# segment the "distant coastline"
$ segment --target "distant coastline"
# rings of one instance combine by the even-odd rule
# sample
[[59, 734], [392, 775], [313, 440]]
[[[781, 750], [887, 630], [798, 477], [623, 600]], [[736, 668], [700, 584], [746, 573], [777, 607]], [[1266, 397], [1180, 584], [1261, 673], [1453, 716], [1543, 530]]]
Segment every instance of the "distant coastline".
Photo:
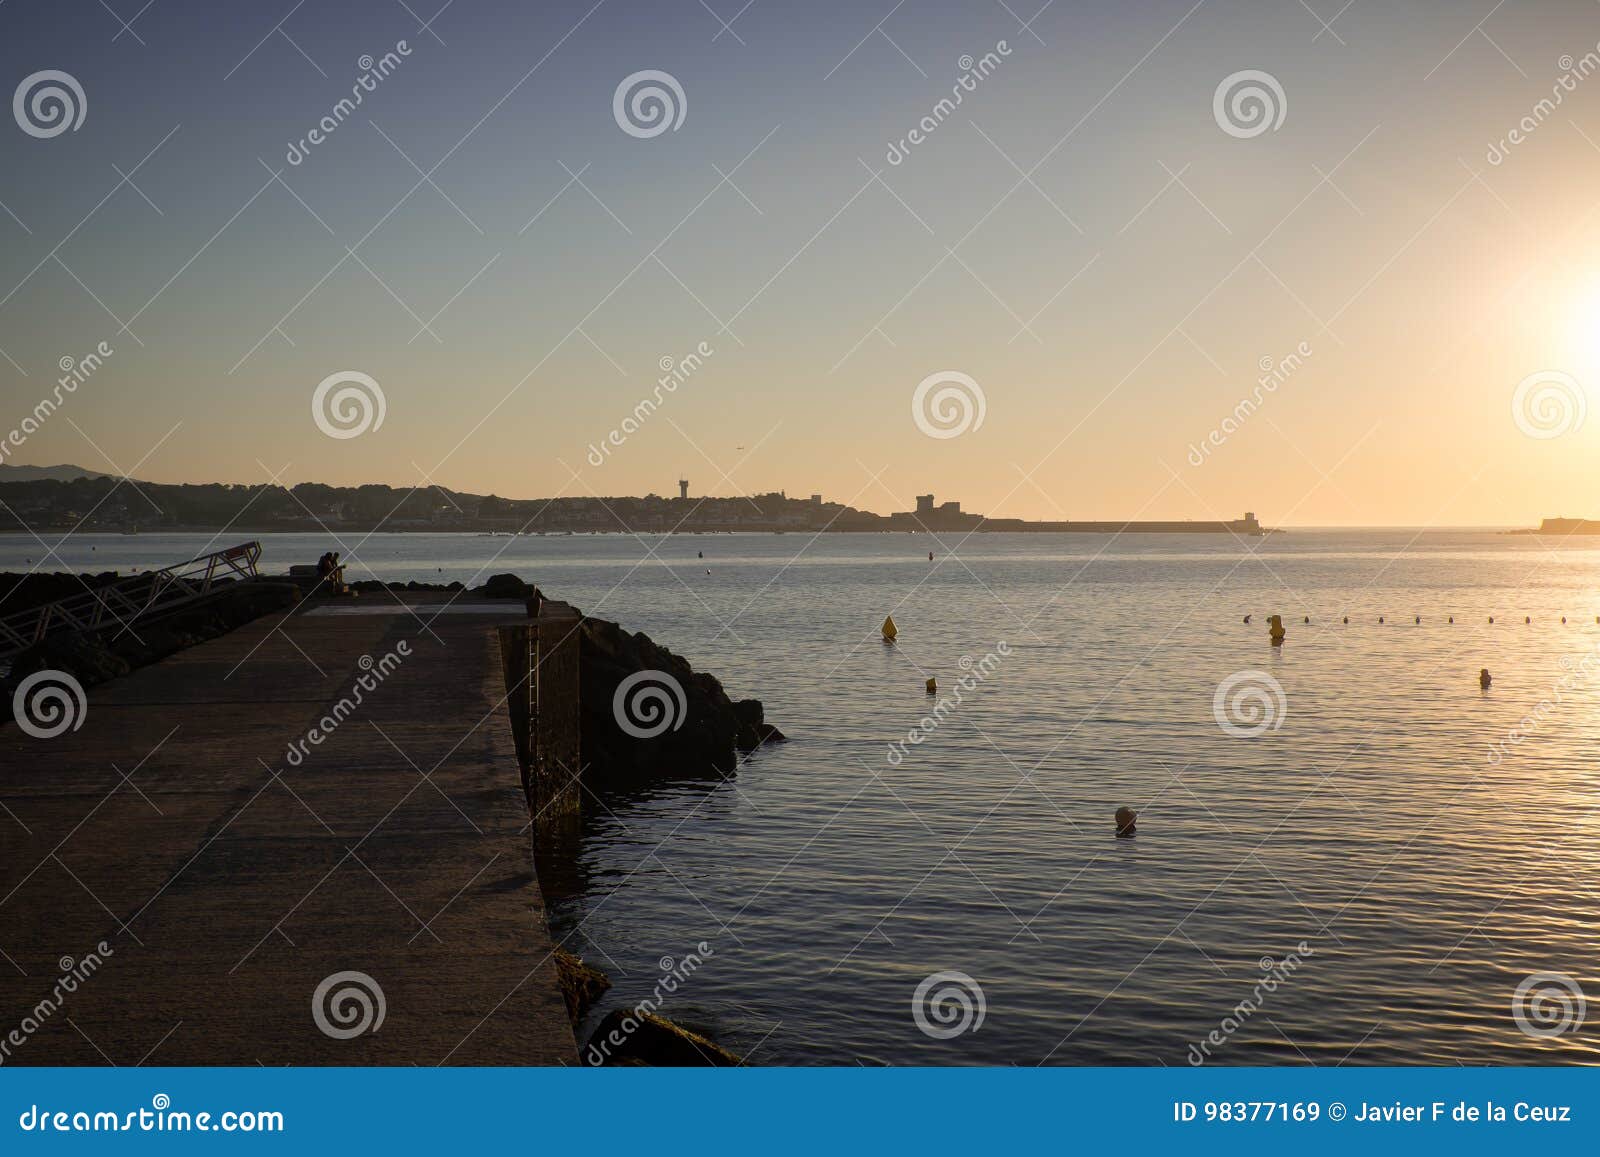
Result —
[[0, 506], [15, 520], [1, 529], [21, 533], [68, 530], [165, 533], [218, 531], [307, 533], [335, 529], [357, 532], [446, 532], [528, 534], [635, 533], [997, 533], [1211, 533], [1253, 537], [1270, 533], [1251, 512], [1232, 520], [1031, 520], [989, 517], [963, 510], [959, 501], [936, 502], [933, 494], [917, 495], [915, 510], [881, 514], [826, 500], [820, 494], [792, 498], [782, 491], [734, 497], [690, 496], [688, 479], [678, 479], [678, 495], [513, 499], [455, 491], [436, 486], [421, 489], [371, 485], [339, 487], [310, 482], [296, 485], [158, 484], [99, 475], [70, 466], [35, 468], [0, 466]]

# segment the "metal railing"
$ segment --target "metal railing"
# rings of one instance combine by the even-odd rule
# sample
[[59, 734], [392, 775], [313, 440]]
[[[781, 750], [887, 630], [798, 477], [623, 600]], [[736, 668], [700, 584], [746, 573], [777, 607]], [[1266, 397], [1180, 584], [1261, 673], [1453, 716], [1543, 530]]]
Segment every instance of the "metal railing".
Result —
[[69, 632], [92, 632], [112, 628], [131, 629], [135, 621], [208, 598], [219, 580], [258, 578], [258, 564], [262, 551], [260, 543], [252, 541], [195, 558], [169, 567], [119, 580], [106, 586], [0, 618], [0, 662], [4, 662], [51, 635]]

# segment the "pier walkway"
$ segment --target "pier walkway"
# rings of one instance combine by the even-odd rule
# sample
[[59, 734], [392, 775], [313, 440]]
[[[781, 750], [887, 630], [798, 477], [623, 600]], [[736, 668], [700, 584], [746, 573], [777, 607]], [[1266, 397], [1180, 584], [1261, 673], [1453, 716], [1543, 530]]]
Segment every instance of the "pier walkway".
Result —
[[497, 625], [528, 622], [518, 601], [441, 606], [444, 596], [397, 592], [406, 606], [383, 594], [265, 618], [117, 680], [88, 689], [82, 728], [43, 740], [12, 724], [0, 731], [0, 1043], [13, 1028], [6, 1064], [574, 1064], [577, 1055], [551, 954], [503, 681]]

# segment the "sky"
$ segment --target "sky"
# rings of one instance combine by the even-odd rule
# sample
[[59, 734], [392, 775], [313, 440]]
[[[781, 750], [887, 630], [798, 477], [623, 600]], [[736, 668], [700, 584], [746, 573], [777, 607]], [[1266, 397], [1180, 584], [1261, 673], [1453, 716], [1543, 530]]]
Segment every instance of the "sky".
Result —
[[[13, 0], [0, 4], [0, 95], [75, 81], [73, 128], [22, 102], [0, 125], [0, 441], [58, 392], [61, 361], [111, 349], [46, 418], [4, 446], [7, 463], [77, 465], [154, 481], [434, 485], [519, 498], [657, 493], [814, 493], [877, 512], [910, 509], [921, 492], [996, 516], [1056, 519], [1258, 517], [1269, 525], [1523, 525], [1551, 515], [1600, 516], [1600, 407], [1587, 404], [1600, 374], [1600, 7], [1589, 0], [1044, 3], [1039, 0], [660, 0], [244, 2]], [[382, 398], [382, 422], [331, 402], [347, 390]], [[654, 84], [673, 108], [661, 118], [626, 97]], [[698, 358], [665, 389], [661, 370]]]

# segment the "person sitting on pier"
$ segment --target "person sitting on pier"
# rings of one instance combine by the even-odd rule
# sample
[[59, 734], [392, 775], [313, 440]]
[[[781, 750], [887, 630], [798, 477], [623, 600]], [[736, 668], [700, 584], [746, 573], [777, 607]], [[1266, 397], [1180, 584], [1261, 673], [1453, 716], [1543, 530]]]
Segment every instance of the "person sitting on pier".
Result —
[[348, 593], [348, 588], [345, 583], [344, 572], [344, 567], [340, 560], [339, 552], [330, 552], [329, 557], [328, 579], [330, 588], [334, 594], [343, 594]]
[[326, 583], [331, 591], [336, 594], [342, 594], [348, 592], [344, 580], [344, 567], [340, 564], [338, 552], [330, 552], [323, 553], [317, 564], [317, 573], [320, 583]]

